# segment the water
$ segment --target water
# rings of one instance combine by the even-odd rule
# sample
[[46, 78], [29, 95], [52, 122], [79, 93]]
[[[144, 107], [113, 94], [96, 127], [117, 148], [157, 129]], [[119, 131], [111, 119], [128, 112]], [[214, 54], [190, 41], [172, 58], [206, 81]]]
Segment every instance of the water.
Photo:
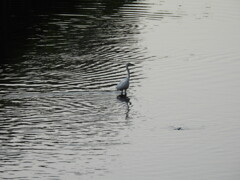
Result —
[[[26, 42], [19, 48], [23, 55], [12, 58], [11, 63], [1, 64], [0, 87], [0, 124], [1, 142], [0, 157], [0, 179], [199, 179], [235, 180], [240, 178], [240, 142], [240, 121], [240, 86], [239, 82], [240, 74], [240, 2], [236, 0], [225, 1], [219, 0], [189, 1], [191, 0], [170, 1], [142, 0], [117, 3], [79, 2], [75, 8], [60, 14], [39, 15], [40, 22], [29, 27], [30, 34]], [[126, 76], [125, 65], [128, 61], [136, 64], [131, 69], [131, 83], [127, 98], [120, 97], [114, 87], [120, 79]]]

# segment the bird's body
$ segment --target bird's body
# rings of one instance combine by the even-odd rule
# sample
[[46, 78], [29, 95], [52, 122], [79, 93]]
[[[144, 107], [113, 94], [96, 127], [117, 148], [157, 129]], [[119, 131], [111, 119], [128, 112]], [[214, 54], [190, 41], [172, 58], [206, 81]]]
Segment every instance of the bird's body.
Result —
[[118, 89], [116, 90], [121, 90], [121, 91], [125, 89], [128, 89], [129, 87], [129, 78], [127, 77], [123, 79], [118, 83], [118, 84], [116, 88]]
[[126, 67], [128, 75], [128, 76], [120, 81], [116, 87], [117, 90], [120, 90], [122, 95], [123, 95], [123, 91], [125, 91], [125, 96], [126, 94], [126, 90], [129, 88], [130, 74], [128, 67], [130, 66], [134, 66], [132, 65], [134, 64], [128, 63], [127, 62]]

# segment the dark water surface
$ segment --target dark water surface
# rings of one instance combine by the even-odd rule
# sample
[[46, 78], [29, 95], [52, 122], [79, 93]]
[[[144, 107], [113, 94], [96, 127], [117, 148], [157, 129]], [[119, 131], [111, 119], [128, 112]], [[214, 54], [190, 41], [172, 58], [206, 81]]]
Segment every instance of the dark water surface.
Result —
[[[240, 95], [240, 2], [236, 0], [225, 1], [221, 0], [194, 0], [170, 1], [142, 0], [113, 3], [103, 3], [103, 1], [79, 1], [74, 8], [57, 13], [38, 15], [39, 23], [27, 27], [30, 33], [26, 42], [19, 48], [20, 56], [12, 57], [11, 61], [0, 65], [0, 179], [142, 179], [188, 179], [235, 180], [240, 178]], [[114, 86], [126, 75], [125, 65], [128, 61], [136, 64], [131, 69], [131, 82], [127, 97], [120, 97]]]

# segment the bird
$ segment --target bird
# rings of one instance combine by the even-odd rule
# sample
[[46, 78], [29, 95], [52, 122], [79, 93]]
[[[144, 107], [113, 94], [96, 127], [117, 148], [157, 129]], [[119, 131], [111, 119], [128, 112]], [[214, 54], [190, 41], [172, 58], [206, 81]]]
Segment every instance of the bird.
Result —
[[[117, 84], [116, 89], [121, 91], [121, 95], [125, 95], [125, 97], [127, 93], [126, 92], [126, 91], [129, 87], [130, 73], [129, 68], [127, 67], [131, 66], [135, 66], [131, 63], [127, 63], [126, 66], [127, 73], [127, 77], [123, 79]], [[123, 91], [125, 91], [125, 94], [123, 94]]]

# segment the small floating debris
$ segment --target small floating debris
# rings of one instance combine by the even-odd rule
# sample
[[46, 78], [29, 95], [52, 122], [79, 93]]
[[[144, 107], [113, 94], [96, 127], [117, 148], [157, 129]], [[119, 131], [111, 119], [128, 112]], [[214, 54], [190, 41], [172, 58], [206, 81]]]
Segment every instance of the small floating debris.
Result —
[[181, 127], [175, 127], [174, 130], [185, 130]]
[[[186, 127], [186, 126], [181, 126], [179, 125], [179, 126], [169, 126], [169, 128], [171, 130], [183, 131], [184, 130], [185, 131], [185, 130], [190, 130], [190, 128]], [[191, 129], [192, 129], [192, 128]]]

